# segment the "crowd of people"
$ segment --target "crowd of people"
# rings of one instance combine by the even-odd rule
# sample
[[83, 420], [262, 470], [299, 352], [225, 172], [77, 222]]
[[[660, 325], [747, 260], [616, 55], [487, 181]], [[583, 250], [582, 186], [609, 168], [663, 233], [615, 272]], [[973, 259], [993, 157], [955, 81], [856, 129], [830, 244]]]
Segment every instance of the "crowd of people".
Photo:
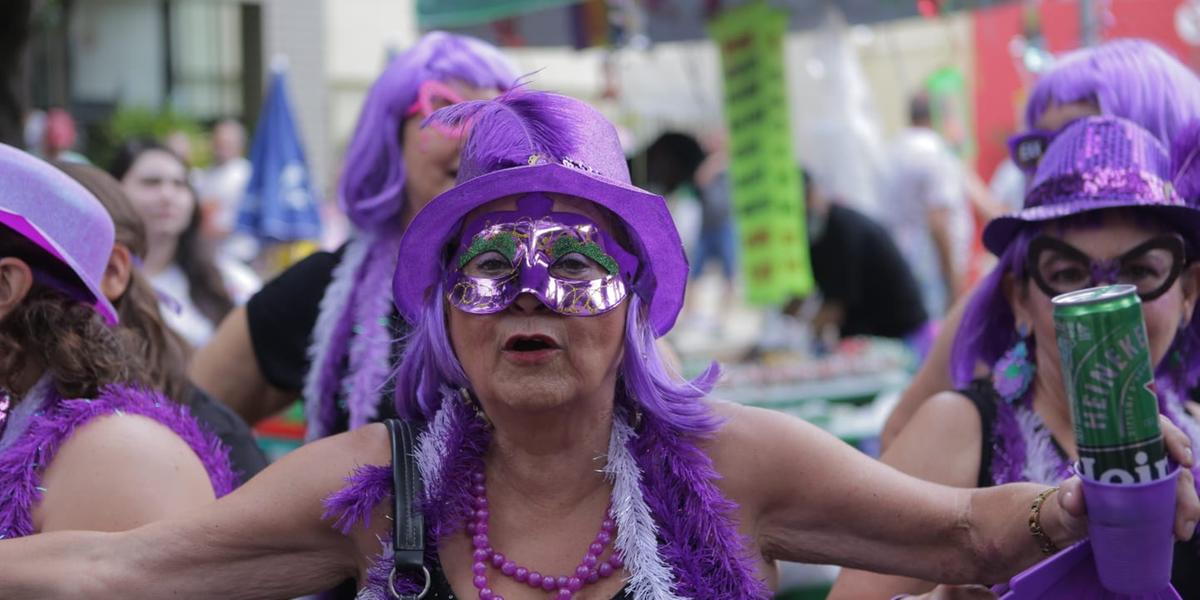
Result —
[[[1195, 476], [1200, 412], [1191, 400], [1200, 384], [1200, 321], [1193, 320], [1200, 283], [1200, 78], [1149, 41], [1120, 40], [1068, 54], [1034, 86], [1014, 163], [1029, 174], [1021, 209], [990, 220], [982, 237], [997, 266], [972, 288], [964, 276], [971, 229], [965, 180], [948, 148], [931, 130], [928, 99], [912, 100], [910, 126], [895, 142], [882, 223], [840, 204], [803, 172], [807, 231], [822, 301], [816, 317], [844, 334], [904, 338], [929, 355], [883, 431], [884, 455], [876, 461], [803, 420], [710, 397], [722, 371], [716, 363], [690, 381], [677, 374], [664, 341], [684, 310], [686, 284], [712, 256], [734, 277], [728, 162], [720, 142], [669, 134], [650, 147], [648, 177], [659, 192], [691, 185], [710, 214], [689, 258], [662, 195], [635, 186], [617, 130], [597, 109], [571, 97], [529, 89], [500, 50], [473, 38], [433, 31], [391, 61], [369, 91], [346, 155], [337, 194], [356, 234], [336, 251], [315, 253], [261, 286], [213, 241], [228, 233], [231, 191], [246, 174], [240, 128], [227, 120], [216, 127], [217, 165], [198, 176], [166, 141], [130, 140], [108, 171], [0, 145], [0, 566], [0, 598], [288, 598], [317, 593], [346, 598], [769, 598], [778, 584], [777, 560], [844, 565], [831, 598], [943, 597], [1001, 582], [1088, 535], [1085, 490], [1070, 466], [1078, 457], [1051, 313], [1051, 297], [1100, 284], [1131, 283], [1142, 301], [1166, 453], [1180, 466], [1172, 532], [1177, 541], [1171, 582], [1186, 597], [1200, 597], [1200, 548], [1193, 539], [1200, 513]], [[268, 467], [247, 428], [299, 399], [303, 398], [309, 443]]]

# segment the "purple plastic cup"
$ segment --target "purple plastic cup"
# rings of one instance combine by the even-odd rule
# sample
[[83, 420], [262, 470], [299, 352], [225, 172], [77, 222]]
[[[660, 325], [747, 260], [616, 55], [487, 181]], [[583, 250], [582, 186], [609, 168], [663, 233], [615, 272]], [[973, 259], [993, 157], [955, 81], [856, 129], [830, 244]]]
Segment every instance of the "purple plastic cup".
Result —
[[1089, 522], [1088, 529], [1098, 574], [1102, 585], [1111, 592], [1134, 595], [1157, 593], [1170, 584], [1174, 540], [1173, 535], [1178, 467], [1165, 478], [1148, 483], [1126, 484], [1111, 484], [1082, 479]]

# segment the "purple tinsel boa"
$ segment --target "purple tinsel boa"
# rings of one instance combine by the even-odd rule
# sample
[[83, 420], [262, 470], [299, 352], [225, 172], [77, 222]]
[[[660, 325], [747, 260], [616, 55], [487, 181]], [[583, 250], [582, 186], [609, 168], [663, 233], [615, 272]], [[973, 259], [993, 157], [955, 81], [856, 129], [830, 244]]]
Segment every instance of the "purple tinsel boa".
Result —
[[[642, 474], [642, 490], [655, 521], [662, 559], [671, 567], [675, 578], [674, 593], [689, 598], [769, 598], [772, 594], [758, 577], [732, 515], [738, 506], [722, 495], [715, 484], [719, 476], [692, 436], [682, 435], [644, 413], [640, 431], [630, 446]], [[443, 402], [443, 410], [433, 419], [448, 418], [443, 427], [435, 425], [422, 434], [416, 457], [427, 485], [423, 506], [427, 540], [426, 561], [436, 561], [436, 540], [462, 531], [463, 517], [470, 504], [469, 473], [478, 465], [490, 439], [487, 429], [459, 402]], [[392, 497], [391, 468], [383, 466], [362, 466], [347, 480], [348, 485], [325, 500], [325, 518], [333, 521], [335, 527], [344, 532], [366, 520], [375, 505]], [[383, 541], [383, 550], [370, 570], [360, 598], [387, 598], [384, 588], [390, 567], [390, 546]], [[439, 464], [422, 463], [422, 452], [443, 457]]]
[[114, 414], [135, 414], [151, 419], [168, 428], [181, 438], [197, 455], [210, 479], [216, 498], [228, 494], [235, 486], [235, 478], [228, 459], [228, 450], [216, 437], [201, 427], [186, 407], [166, 399], [158, 392], [121, 385], [107, 386], [96, 399], [63, 400], [51, 397], [35, 417], [25, 432], [0, 458], [0, 539], [34, 534], [32, 510], [42, 497], [41, 472], [50, 464], [61, 447], [78, 428], [97, 418]]
[[1026, 393], [1015, 402], [1010, 403], [997, 398], [996, 417], [993, 430], [994, 449], [991, 470], [993, 483], [997, 485], [1026, 481], [1052, 485], [1068, 478], [1071, 474], [1070, 466], [1039, 417], [1032, 409], [1030, 393]]
[[[1042, 421], [1032, 409], [1031, 393], [1027, 393], [1012, 405], [996, 398], [997, 411], [993, 431], [993, 458], [991, 466], [992, 482], [997, 485], [1023, 481], [1032, 481], [1053, 485], [1069, 477], [1072, 473], [1071, 465], [1054, 444]], [[1200, 448], [1200, 426], [1186, 411], [1180, 394], [1170, 386], [1165, 384], [1159, 388], [1158, 400], [1160, 412], [1185, 433], [1191, 439], [1193, 446]], [[1200, 464], [1192, 469], [1200, 492]]]

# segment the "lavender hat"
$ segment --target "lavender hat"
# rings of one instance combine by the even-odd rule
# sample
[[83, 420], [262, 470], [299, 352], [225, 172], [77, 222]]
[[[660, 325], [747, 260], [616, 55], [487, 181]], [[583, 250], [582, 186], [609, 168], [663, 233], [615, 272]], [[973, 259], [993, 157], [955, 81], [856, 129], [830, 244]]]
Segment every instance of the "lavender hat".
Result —
[[111, 326], [117, 323], [117, 313], [101, 291], [100, 286], [114, 243], [114, 226], [109, 215], [96, 198], [78, 183], [58, 169], [26, 153], [0, 143], [0, 225], [6, 226], [43, 249], [72, 270], [86, 289], [78, 291]]
[[393, 284], [396, 304], [409, 322], [419, 318], [424, 302], [441, 278], [447, 243], [459, 230], [461, 219], [477, 207], [499, 198], [536, 192], [564, 194], [584, 198], [606, 208], [620, 218], [632, 238], [630, 251], [639, 257], [641, 265], [631, 287], [647, 303], [650, 326], [659, 337], [671, 329], [682, 306], [688, 268], [680, 239], [663, 198], [633, 186], [616, 129], [598, 111], [581, 101], [557, 94], [517, 89], [492, 100], [463, 103], [436, 112], [433, 118], [451, 125], [470, 123], [471, 131], [463, 149], [457, 186], [437, 197], [416, 215], [402, 239], [399, 260]]
[[1048, 221], [1085, 212], [1118, 207], [1140, 207], [1162, 214], [1186, 231], [1200, 231], [1200, 208], [1178, 195], [1172, 185], [1172, 165], [1167, 151], [1154, 135], [1128, 120], [1111, 116], [1096, 116], [1078, 120], [1059, 133], [1040, 162], [1033, 182], [1021, 211], [993, 219], [982, 232], [984, 245], [998, 256], [1025, 224]]

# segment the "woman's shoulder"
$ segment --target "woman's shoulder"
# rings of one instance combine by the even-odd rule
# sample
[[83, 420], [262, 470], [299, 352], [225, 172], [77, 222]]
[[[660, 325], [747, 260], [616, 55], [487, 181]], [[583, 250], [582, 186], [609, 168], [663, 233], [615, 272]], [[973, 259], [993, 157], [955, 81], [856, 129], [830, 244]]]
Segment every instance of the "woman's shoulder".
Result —
[[805, 471], [810, 460], [820, 461], [836, 443], [836, 438], [804, 420], [773, 410], [725, 401], [709, 401], [709, 406], [721, 423], [713, 435], [701, 442], [700, 446], [711, 458], [715, 469], [721, 478], [718, 484], [722, 491], [745, 508], [754, 511], [771, 500], [768, 491], [784, 470]]
[[[35, 513], [39, 530], [78, 529], [119, 530], [130, 528], [210, 502], [231, 487], [224, 478], [231, 477], [227, 464], [216, 480], [210, 476], [209, 467], [193, 447], [174, 429], [151, 414], [143, 414], [128, 405], [114, 410], [80, 411], [79, 405], [101, 403], [76, 400], [68, 402], [67, 412], [76, 417], [72, 429], [45, 466], [39, 486], [44, 493]], [[87, 503], [78, 502], [79, 498], [89, 498]]]
[[933, 395], [923, 403], [881, 457], [882, 462], [908, 474], [933, 482], [959, 487], [975, 487], [982, 459], [983, 419], [976, 403], [968, 396], [956, 391], [945, 391]]

